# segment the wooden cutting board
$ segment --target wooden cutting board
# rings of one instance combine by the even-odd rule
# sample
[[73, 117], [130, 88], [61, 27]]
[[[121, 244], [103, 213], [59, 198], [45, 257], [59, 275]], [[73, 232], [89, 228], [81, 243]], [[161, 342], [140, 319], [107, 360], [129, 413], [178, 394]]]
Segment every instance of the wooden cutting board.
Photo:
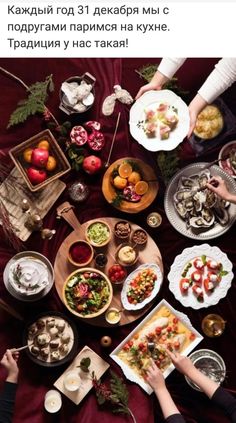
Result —
[[[57, 210], [59, 215], [65, 219], [74, 229], [74, 230], [62, 243], [57, 253], [54, 265], [55, 279], [55, 287], [60, 298], [63, 303], [63, 286], [68, 276], [78, 268], [74, 266], [68, 261], [68, 251], [71, 244], [77, 240], [85, 239], [85, 232], [88, 225], [97, 219], [91, 220], [85, 223], [80, 224], [73, 210], [73, 206], [66, 202], [61, 205]], [[135, 265], [126, 268], [129, 274], [130, 273], [141, 264], [148, 263], [156, 263], [163, 273], [163, 265], [160, 251], [153, 239], [148, 235], [147, 243], [145, 247], [140, 248], [138, 260]], [[107, 276], [109, 267], [115, 263], [115, 253], [119, 245], [123, 241], [117, 240], [114, 235], [107, 246], [100, 248], [96, 248], [95, 255], [100, 252], [104, 252], [107, 255], [108, 261], [104, 269], [101, 269]], [[153, 301], [140, 310], [132, 311], [124, 310], [121, 314], [120, 326], [133, 322], [147, 312], [153, 304]], [[113, 298], [111, 303], [111, 307], [115, 307], [119, 309], [123, 308], [120, 297], [122, 285], [113, 285]], [[108, 327], [112, 327], [106, 322], [104, 314], [95, 318], [83, 319], [88, 323], [97, 326]], [[100, 219], [108, 223], [112, 231], [115, 225], [120, 219], [109, 217], [105, 217]], [[130, 222], [132, 230], [140, 229], [140, 227], [134, 223]], [[94, 268], [95, 264], [94, 259], [88, 267]]]
[[[16, 230], [16, 234], [22, 241], [26, 241], [33, 232], [25, 227], [26, 215], [21, 208], [21, 203], [24, 198], [27, 199], [31, 207], [30, 210], [32, 214], [39, 214], [43, 218], [48, 212], [66, 187], [66, 184], [58, 179], [49, 184], [43, 189], [34, 193], [29, 190], [23, 180], [22, 177], [17, 168], [13, 168], [10, 174], [0, 186], [0, 199], [4, 205], [9, 214], [11, 223]], [[14, 179], [15, 183], [12, 183]]]

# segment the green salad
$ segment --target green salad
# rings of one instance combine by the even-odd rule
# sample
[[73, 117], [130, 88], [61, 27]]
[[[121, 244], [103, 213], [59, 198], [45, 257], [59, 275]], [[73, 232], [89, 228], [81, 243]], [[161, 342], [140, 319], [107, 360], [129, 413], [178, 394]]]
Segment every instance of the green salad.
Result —
[[94, 314], [100, 310], [107, 304], [110, 294], [110, 288], [106, 280], [100, 273], [87, 271], [83, 272], [78, 271], [77, 273], [71, 276], [67, 282], [65, 289], [65, 294], [67, 305], [73, 310], [85, 316], [90, 314]]
[[87, 235], [89, 239], [89, 240], [98, 245], [100, 245], [107, 241], [110, 235], [110, 232], [108, 227], [105, 223], [99, 222], [95, 222], [90, 225], [87, 230]]

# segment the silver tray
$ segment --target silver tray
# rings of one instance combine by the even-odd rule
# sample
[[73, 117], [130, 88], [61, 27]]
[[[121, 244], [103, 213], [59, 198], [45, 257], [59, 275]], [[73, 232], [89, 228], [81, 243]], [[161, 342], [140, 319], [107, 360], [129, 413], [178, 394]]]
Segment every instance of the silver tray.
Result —
[[[192, 361], [195, 366], [204, 374], [214, 381], [219, 384], [223, 382], [225, 378], [226, 374], [226, 368], [225, 363], [221, 356], [212, 350], [206, 349], [202, 349], [196, 351], [189, 355], [189, 357]], [[195, 384], [185, 375], [186, 382], [194, 389], [198, 391], [202, 390]]]
[[[186, 226], [186, 222], [180, 217], [175, 208], [173, 198], [178, 186], [178, 182], [181, 176], [190, 176], [198, 173], [208, 164], [205, 162], [201, 162], [199, 163], [194, 163], [185, 167], [175, 174], [171, 180], [168, 185], [165, 193], [164, 204], [165, 211], [168, 219], [172, 226], [179, 232], [183, 235], [191, 239], [204, 240], [212, 239], [222, 235], [232, 226], [236, 219], [236, 204], [231, 203], [228, 209], [229, 215], [229, 221], [227, 225], [223, 226], [218, 223], [216, 223], [208, 229], [200, 229], [188, 228]], [[228, 187], [230, 191], [236, 191], [236, 183], [230, 175], [223, 171], [220, 167], [214, 165], [209, 168], [212, 176], [219, 176], [226, 181]]]
[[[43, 255], [37, 252], [33, 251], [24, 251], [19, 253], [18, 253], [9, 260], [5, 267], [3, 274], [3, 280], [6, 288], [9, 293], [14, 297], [19, 300], [27, 302], [31, 302], [39, 300], [45, 296], [51, 289], [53, 285], [54, 281], [54, 271], [52, 266], [49, 260]], [[24, 257], [28, 257], [30, 256], [42, 261], [47, 267], [49, 276], [49, 283], [40, 293], [27, 296], [18, 292], [13, 288], [9, 282], [8, 277], [9, 269], [12, 263], [17, 260]]]

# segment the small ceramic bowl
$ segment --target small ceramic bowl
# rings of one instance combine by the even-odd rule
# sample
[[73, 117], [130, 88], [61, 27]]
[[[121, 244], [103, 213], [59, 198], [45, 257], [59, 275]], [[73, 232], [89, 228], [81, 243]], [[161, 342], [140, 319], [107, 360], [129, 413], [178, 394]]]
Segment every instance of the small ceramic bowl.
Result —
[[135, 264], [138, 259], [138, 252], [136, 248], [134, 247], [129, 243], [122, 243], [124, 244], [120, 244], [117, 250], [115, 255], [116, 259], [117, 262], [123, 266], [127, 267], [132, 265]]
[[114, 229], [116, 237], [119, 239], [125, 240], [125, 239], [129, 238], [131, 231], [131, 226], [129, 222], [122, 220], [123, 221], [118, 221], [115, 225]]
[[105, 318], [108, 323], [112, 325], [118, 324], [120, 322], [121, 318], [121, 311], [114, 307], [109, 307], [111, 308], [108, 308], [105, 314]]
[[111, 231], [110, 227], [105, 221], [101, 220], [96, 220], [88, 224], [86, 229], [85, 236], [86, 239], [92, 246], [97, 247], [102, 247], [106, 245], [110, 242], [111, 236]]
[[[220, 151], [219, 154], [218, 159], [219, 157], [219, 166], [227, 173], [235, 179], [236, 179], [236, 171], [232, 166], [231, 161], [233, 157], [236, 157], [236, 141], [231, 141], [223, 146]], [[231, 159], [229, 158], [232, 157]]]
[[92, 260], [94, 255], [94, 252], [92, 247], [87, 241], [83, 240], [77, 240], [70, 245], [68, 252], [68, 258], [69, 262], [75, 266], [79, 267], [83, 267], [88, 265]]
[[147, 239], [148, 237], [146, 231], [145, 231], [142, 229], [137, 229], [132, 233], [131, 238], [132, 243], [139, 246], [143, 246], [147, 243]]

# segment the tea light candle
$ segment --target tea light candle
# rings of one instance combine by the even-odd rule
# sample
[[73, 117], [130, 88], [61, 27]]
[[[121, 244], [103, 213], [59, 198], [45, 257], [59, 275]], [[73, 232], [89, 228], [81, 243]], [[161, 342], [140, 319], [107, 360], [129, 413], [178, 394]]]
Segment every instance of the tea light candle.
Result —
[[44, 406], [47, 412], [48, 411], [50, 413], [55, 413], [59, 411], [61, 407], [62, 403], [62, 401], [61, 396], [59, 392], [55, 390], [50, 390], [46, 393], [45, 397]]
[[65, 388], [69, 391], [75, 391], [79, 389], [81, 382], [81, 380], [79, 376], [77, 371], [76, 370], [72, 370], [66, 373], [64, 380], [64, 384]]

